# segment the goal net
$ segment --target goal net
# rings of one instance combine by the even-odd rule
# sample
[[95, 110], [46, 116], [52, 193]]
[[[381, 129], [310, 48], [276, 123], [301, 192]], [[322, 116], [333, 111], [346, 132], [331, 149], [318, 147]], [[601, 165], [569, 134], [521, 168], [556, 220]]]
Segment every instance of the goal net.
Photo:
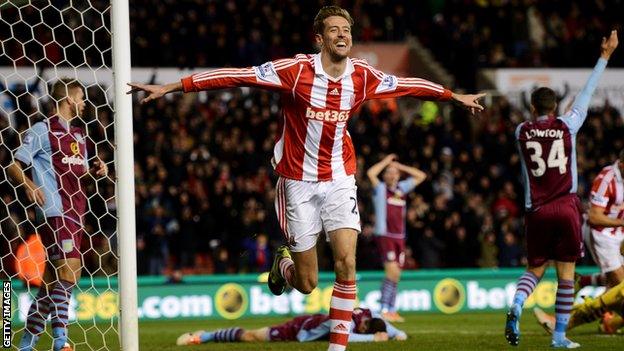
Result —
[[[82, 218], [82, 238], [79, 250], [83, 276], [73, 289], [68, 311], [68, 342], [76, 350], [111, 350], [120, 349], [118, 321], [119, 304], [117, 282], [118, 269], [116, 183], [114, 136], [114, 86], [112, 68], [111, 3], [106, 0], [11, 0], [0, 2], [0, 166], [2, 170], [0, 174], [0, 276], [12, 284], [12, 318], [13, 346], [17, 346], [25, 329], [28, 311], [41, 283], [44, 269], [55, 269], [46, 265], [47, 259], [42, 230], [51, 220], [50, 213], [28, 199], [24, 186], [12, 180], [8, 171], [10, 165], [18, 161], [16, 153], [35, 124], [41, 122], [49, 124], [56, 105], [49, 96], [52, 85], [63, 77], [76, 79], [83, 85], [86, 105], [83, 114], [70, 123], [83, 130], [88, 165], [92, 167], [98, 158], [108, 165], [109, 176], [99, 178], [87, 175], [80, 180], [86, 199], [86, 212]], [[43, 334], [36, 345], [36, 349], [50, 349], [52, 342], [52, 326], [48, 318]], [[49, 185], [43, 179], [42, 187], [57, 186], [59, 198], [72, 195], [64, 180]], [[40, 157], [56, 157], [55, 153], [64, 150], [41, 146]], [[59, 180], [64, 176], [53, 161], [50, 169], [44, 169]], [[75, 209], [72, 201], [61, 201], [62, 212], [67, 213]], [[33, 164], [20, 163], [27, 175], [33, 173]], [[51, 130], [50, 140], [55, 140]]]

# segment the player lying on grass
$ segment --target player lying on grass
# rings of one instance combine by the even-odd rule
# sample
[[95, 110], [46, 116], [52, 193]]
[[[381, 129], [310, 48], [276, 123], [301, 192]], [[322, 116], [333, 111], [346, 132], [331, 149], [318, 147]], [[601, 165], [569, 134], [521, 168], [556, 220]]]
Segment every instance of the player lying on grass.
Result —
[[[177, 340], [176, 345], [193, 345], [211, 342], [266, 342], [295, 341], [304, 342], [320, 340], [325, 340], [329, 337], [331, 320], [328, 314], [301, 315], [279, 325], [249, 330], [237, 327], [208, 331], [198, 331], [181, 335]], [[365, 342], [394, 340], [404, 340], [408, 337], [404, 332], [396, 328], [373, 313], [369, 309], [357, 308], [353, 312], [352, 319], [353, 323], [348, 338], [348, 342]]]
[[[602, 318], [602, 322], [600, 328], [601, 332], [612, 334], [622, 327], [621, 318], [614, 317], [614, 313], [621, 315], [624, 313], [624, 281], [616, 286], [607, 290], [605, 293], [595, 298], [586, 298], [584, 302], [573, 307], [567, 329], [569, 330], [580, 325], [586, 324]], [[549, 333], [554, 329], [555, 320], [554, 316], [548, 314], [539, 308], [535, 308], [534, 313], [538, 321]]]
[[[384, 319], [391, 322], [402, 322], [405, 320], [398, 313], [396, 309], [396, 300], [397, 288], [401, 275], [401, 271], [405, 263], [406, 221], [407, 195], [426, 179], [426, 174], [419, 169], [399, 163], [395, 154], [390, 154], [367, 170], [367, 175], [373, 187], [373, 205], [375, 212], [375, 233], [377, 246], [383, 261], [385, 276], [381, 288], [381, 312]], [[379, 180], [378, 175], [383, 172], [383, 181]], [[401, 173], [408, 175], [405, 179], [401, 180]]]

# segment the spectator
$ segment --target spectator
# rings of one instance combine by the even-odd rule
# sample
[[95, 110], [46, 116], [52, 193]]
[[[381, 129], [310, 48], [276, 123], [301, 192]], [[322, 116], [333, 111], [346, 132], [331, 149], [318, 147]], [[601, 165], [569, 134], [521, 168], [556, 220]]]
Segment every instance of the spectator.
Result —
[[480, 237], [481, 245], [480, 257], [478, 261], [478, 266], [482, 268], [493, 268], [498, 267], [498, 258], [497, 260], [499, 250], [496, 244], [496, 235], [492, 232], [487, 232]]
[[517, 242], [516, 236], [511, 232], [505, 232], [503, 236], [503, 244], [500, 250], [500, 259], [499, 259], [501, 267], [517, 267], [523, 265], [522, 258], [522, 250], [520, 246]]

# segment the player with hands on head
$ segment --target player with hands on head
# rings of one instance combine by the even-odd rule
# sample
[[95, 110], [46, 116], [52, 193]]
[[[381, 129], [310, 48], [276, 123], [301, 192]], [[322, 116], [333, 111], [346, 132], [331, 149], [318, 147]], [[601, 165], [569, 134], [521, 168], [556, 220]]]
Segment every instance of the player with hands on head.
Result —
[[[381, 288], [381, 311], [383, 318], [391, 322], [403, 322], [404, 320], [398, 313], [395, 306], [397, 289], [405, 259], [405, 255], [407, 194], [426, 179], [426, 174], [417, 168], [404, 165], [398, 162], [396, 154], [389, 154], [380, 161], [369, 168], [367, 174], [373, 188], [373, 202], [375, 213], [375, 230], [376, 242], [383, 261], [385, 276]], [[409, 176], [401, 182], [401, 173], [405, 173]], [[379, 181], [378, 175], [383, 171], [383, 181]]]

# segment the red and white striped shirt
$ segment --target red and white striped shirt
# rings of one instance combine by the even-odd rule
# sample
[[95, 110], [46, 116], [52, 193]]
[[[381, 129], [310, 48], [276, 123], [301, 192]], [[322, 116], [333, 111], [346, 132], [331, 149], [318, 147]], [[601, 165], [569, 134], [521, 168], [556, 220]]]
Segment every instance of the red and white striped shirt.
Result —
[[348, 58], [345, 72], [338, 78], [331, 77], [323, 70], [320, 54], [312, 55], [298, 54], [293, 58], [271, 61], [259, 66], [247, 68], [227, 68], [198, 73], [182, 79], [184, 92], [189, 92], [246, 86], [263, 88], [281, 92], [283, 115], [280, 125], [282, 132], [274, 148], [273, 164], [278, 174], [289, 179], [309, 181], [326, 181], [338, 179], [354, 174], [356, 170], [356, 159], [353, 144], [346, 127], [348, 121], [365, 100], [406, 96], [411, 96], [427, 100], [450, 100], [452, 92], [442, 86], [420, 78], [401, 78], [378, 71], [362, 59]]
[[[591, 204], [599, 207], [604, 208], [604, 213], [610, 218], [624, 218], [624, 185], [619, 167], [619, 160], [612, 165], [603, 168], [594, 181], [592, 186], [591, 197]], [[624, 235], [624, 227], [611, 227], [591, 226], [592, 229], [611, 235]]]

